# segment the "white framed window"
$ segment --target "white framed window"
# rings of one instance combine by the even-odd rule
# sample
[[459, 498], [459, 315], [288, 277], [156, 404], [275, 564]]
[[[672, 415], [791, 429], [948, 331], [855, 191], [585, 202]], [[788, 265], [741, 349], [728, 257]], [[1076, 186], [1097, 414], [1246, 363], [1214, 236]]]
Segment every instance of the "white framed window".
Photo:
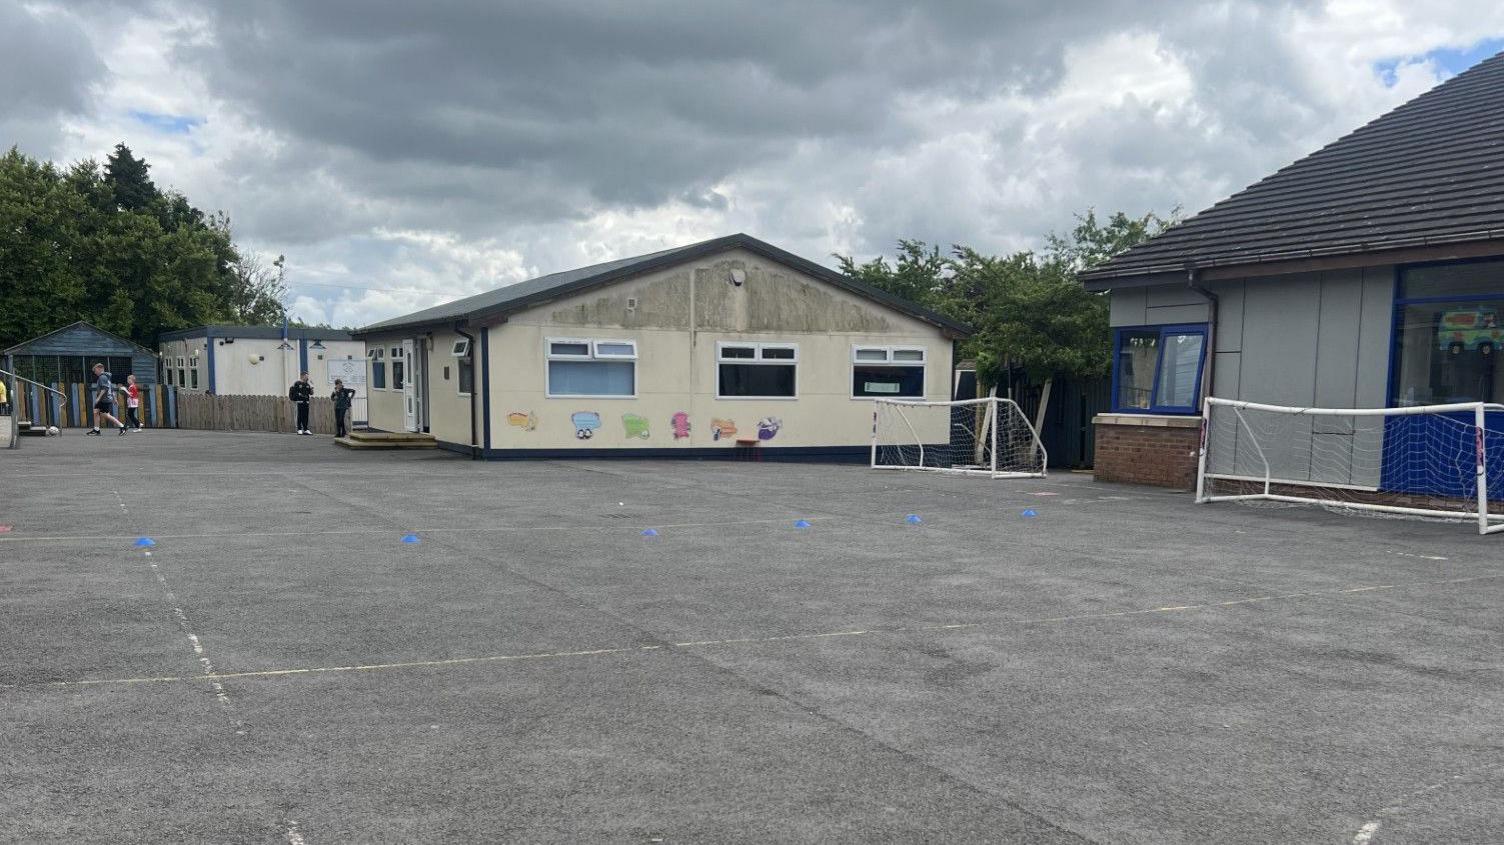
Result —
[[371, 390], [386, 390], [386, 365], [383, 348], [372, 349], [370, 354], [371, 366]]
[[470, 340], [462, 338], [454, 341], [451, 351], [451, 356], [457, 358], [465, 358], [469, 356], [470, 346]]
[[390, 348], [389, 354], [391, 371], [391, 390], [404, 390], [405, 365], [404, 348], [400, 346], [395, 346]]
[[852, 353], [852, 399], [878, 398], [924, 398], [926, 351], [924, 347], [854, 345]]
[[545, 342], [547, 377], [547, 397], [561, 397], [636, 398], [636, 341], [569, 338], [547, 338]]
[[790, 343], [753, 343], [734, 341], [717, 342], [717, 399], [791, 399], [797, 397], [798, 345]]
[[186, 367], [186, 360], [184, 356], [178, 356], [176, 359], [176, 365], [180, 368]]
[[457, 391], [460, 396], [470, 396], [473, 392], [473, 365], [468, 356], [457, 360]]

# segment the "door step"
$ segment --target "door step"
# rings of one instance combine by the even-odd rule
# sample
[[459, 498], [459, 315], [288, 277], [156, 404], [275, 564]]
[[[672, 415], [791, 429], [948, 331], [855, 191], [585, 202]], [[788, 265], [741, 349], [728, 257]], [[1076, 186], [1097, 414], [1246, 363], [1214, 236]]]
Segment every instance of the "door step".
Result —
[[347, 448], [364, 449], [413, 449], [436, 448], [437, 444], [436, 438], [429, 433], [396, 432], [352, 431], [346, 437], [336, 438], [334, 442]]

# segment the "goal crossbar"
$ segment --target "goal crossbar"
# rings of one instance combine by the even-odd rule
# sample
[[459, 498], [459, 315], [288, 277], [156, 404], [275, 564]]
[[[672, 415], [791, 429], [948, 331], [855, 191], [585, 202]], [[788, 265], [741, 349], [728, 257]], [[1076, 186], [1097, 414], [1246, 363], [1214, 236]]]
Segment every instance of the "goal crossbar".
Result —
[[[1333, 506], [1345, 509], [1408, 516], [1475, 519], [1479, 534], [1504, 533], [1504, 513], [1490, 513], [1490, 447], [1497, 452], [1504, 448], [1504, 430], [1489, 431], [1489, 414], [1504, 414], [1504, 404], [1477, 402], [1383, 408], [1349, 409], [1284, 406], [1208, 397], [1203, 408], [1195, 502], [1266, 501]], [[1378, 463], [1367, 470], [1383, 473], [1385, 460], [1416, 460], [1415, 453], [1424, 453], [1427, 444], [1403, 443], [1391, 447], [1385, 440], [1404, 436], [1388, 430], [1381, 422], [1390, 418], [1434, 416], [1452, 429], [1451, 471], [1461, 473], [1457, 458], [1464, 451], [1469, 452], [1468, 478], [1446, 477], [1438, 479], [1468, 495], [1437, 495], [1405, 489], [1387, 490], [1380, 485], [1288, 477], [1291, 473], [1275, 471], [1265, 447], [1280, 446], [1271, 435], [1258, 433], [1248, 417], [1261, 415], [1271, 418], [1348, 418], [1350, 428], [1324, 432], [1307, 429], [1294, 430], [1296, 441], [1303, 437], [1311, 443], [1311, 470], [1316, 470], [1316, 439], [1322, 435], [1350, 440], [1347, 471], [1354, 474], [1360, 461], [1355, 451], [1359, 433], [1377, 443]], [[1242, 452], [1233, 462], [1244, 461], [1237, 471], [1222, 472], [1210, 465], [1213, 458], [1229, 449], [1221, 440], [1232, 438]], [[1359, 432], [1357, 419], [1380, 419], [1378, 428]], [[1236, 492], [1219, 493], [1212, 490], [1215, 482], [1229, 482]], [[1493, 495], [1504, 495], [1504, 479], [1497, 479], [1492, 488]], [[1407, 504], [1406, 499], [1430, 499], [1438, 506]], [[1391, 495], [1396, 502], [1360, 500], [1360, 495], [1378, 499]]]
[[905, 469], [989, 476], [993, 478], [1046, 477], [1048, 454], [1036, 430], [1015, 401], [995, 396], [953, 401], [932, 401], [878, 398], [874, 400], [870, 466], [875, 469]]

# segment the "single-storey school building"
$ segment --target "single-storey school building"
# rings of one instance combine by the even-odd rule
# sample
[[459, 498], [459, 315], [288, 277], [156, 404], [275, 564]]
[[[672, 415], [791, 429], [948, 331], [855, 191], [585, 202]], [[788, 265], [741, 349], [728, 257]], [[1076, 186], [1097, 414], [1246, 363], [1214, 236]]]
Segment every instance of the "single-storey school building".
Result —
[[264, 395], [285, 396], [292, 383], [306, 370], [318, 396], [330, 393], [335, 377], [356, 391], [357, 399], [365, 397], [365, 344], [342, 330], [288, 326], [207, 325], [163, 333], [158, 337], [164, 383], [188, 392], [201, 392], [218, 395]]
[[[968, 333], [966, 326], [749, 236], [737, 234], [691, 245], [551, 274], [364, 327], [354, 333], [369, 346], [369, 426], [391, 432], [429, 432], [441, 447], [483, 458], [638, 456], [752, 457], [774, 459], [866, 460], [872, 434], [874, 397], [950, 400], [954, 342]], [[943, 441], [948, 431], [919, 433]]]
[[[1087, 289], [1111, 292], [1113, 408], [1096, 418], [1096, 477], [1189, 488], [1196, 478], [1200, 415], [1206, 396], [1296, 407], [1377, 408], [1504, 400], [1504, 322], [1504, 58], [1501, 53], [1084, 275]], [[1371, 455], [1348, 426], [1315, 427], [1301, 446], [1350, 455], [1345, 466], [1321, 466], [1320, 471], [1356, 488], [1379, 488], [1394, 458], [1387, 446]], [[1472, 443], [1468, 443], [1462, 471], [1472, 477]]]

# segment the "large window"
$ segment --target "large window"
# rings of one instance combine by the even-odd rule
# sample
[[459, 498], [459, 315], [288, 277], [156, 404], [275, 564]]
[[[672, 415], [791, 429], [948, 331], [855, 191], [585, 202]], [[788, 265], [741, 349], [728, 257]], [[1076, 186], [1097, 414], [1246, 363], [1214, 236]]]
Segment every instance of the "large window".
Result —
[[718, 377], [717, 398], [794, 398], [797, 394], [797, 373], [798, 351], [796, 345], [784, 343], [756, 343], [722, 342], [717, 344]]
[[547, 374], [547, 395], [551, 397], [634, 397], [636, 393], [636, 369], [637, 349], [635, 341], [550, 338], [546, 342]]
[[854, 346], [853, 351], [853, 379], [852, 398], [922, 398], [925, 393], [925, 349], [918, 347]]
[[386, 374], [385, 351], [379, 348], [371, 350], [371, 388], [377, 390], [386, 390]]
[[1178, 414], [1195, 413], [1198, 409], [1201, 372], [1203, 368], [1206, 342], [1206, 325], [1197, 324], [1116, 329], [1115, 334], [1113, 380], [1113, 407], [1115, 411]]
[[1390, 404], [1402, 406], [1473, 401], [1497, 402], [1504, 397], [1504, 369], [1496, 362], [1504, 347], [1504, 260], [1404, 268], [1401, 272], [1396, 311], [1393, 390]]

